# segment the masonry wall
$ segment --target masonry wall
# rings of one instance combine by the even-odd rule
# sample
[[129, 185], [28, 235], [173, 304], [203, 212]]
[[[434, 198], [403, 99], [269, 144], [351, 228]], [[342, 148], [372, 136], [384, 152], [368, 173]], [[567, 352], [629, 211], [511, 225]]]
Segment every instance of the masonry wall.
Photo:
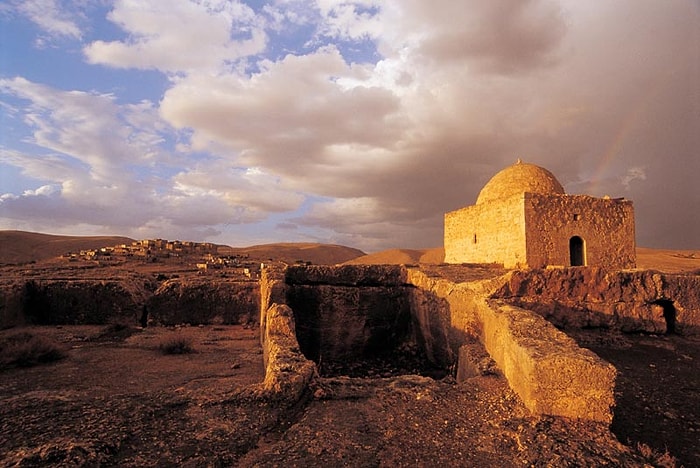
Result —
[[418, 288], [443, 300], [449, 311], [452, 327], [478, 338], [508, 380], [510, 386], [521, 398], [526, 407], [536, 414], [545, 414], [600, 421], [611, 423], [614, 397], [615, 368], [588, 350], [579, 347], [574, 341], [541, 317], [525, 309], [487, 298], [506, 279], [502, 277], [489, 280], [460, 283], [429, 277], [420, 270], [411, 268], [407, 270], [409, 282]]
[[529, 271], [513, 271], [505, 276], [506, 281], [503, 286], [495, 290], [493, 297], [538, 313], [559, 328], [565, 330], [581, 328], [610, 327], [629, 332], [663, 333], [667, 331], [667, 321], [659, 301], [667, 301], [675, 310], [675, 332], [685, 335], [700, 335], [700, 275], [664, 274], [652, 271], [620, 271], [597, 268], [575, 268], [570, 269], [553, 269]]
[[493, 202], [484, 203], [460, 209], [446, 214], [445, 219], [444, 245], [445, 249], [445, 263], [499, 263], [510, 269], [526, 263], [525, 213], [523, 209], [523, 195], [521, 194]]
[[634, 268], [636, 264], [634, 218], [632, 202], [628, 200], [602, 199], [583, 195], [545, 195], [526, 193], [524, 200], [524, 213], [526, 230], [527, 258], [527, 265], [532, 268], [541, 268], [548, 265], [563, 266], [570, 266], [569, 240], [574, 236], [580, 236], [584, 241], [587, 265], [611, 268]]

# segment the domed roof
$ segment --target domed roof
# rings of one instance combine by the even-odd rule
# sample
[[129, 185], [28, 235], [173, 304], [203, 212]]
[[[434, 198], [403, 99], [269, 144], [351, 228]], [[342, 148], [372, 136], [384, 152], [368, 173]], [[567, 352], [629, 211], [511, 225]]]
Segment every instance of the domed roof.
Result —
[[517, 163], [502, 170], [492, 177], [486, 185], [482, 189], [477, 199], [478, 204], [512, 196], [518, 194], [527, 192], [541, 194], [565, 194], [563, 187], [551, 172], [539, 166], [528, 163], [524, 163], [518, 160]]

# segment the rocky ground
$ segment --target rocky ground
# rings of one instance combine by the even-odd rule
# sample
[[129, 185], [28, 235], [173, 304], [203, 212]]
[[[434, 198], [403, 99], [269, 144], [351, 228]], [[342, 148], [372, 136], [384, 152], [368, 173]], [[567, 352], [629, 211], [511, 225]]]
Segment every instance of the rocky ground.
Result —
[[[105, 334], [102, 327], [35, 327], [29, 331], [55, 339], [68, 349], [67, 357], [59, 362], [28, 368], [12, 368], [0, 372], [0, 466], [477, 466], [698, 466], [698, 375], [699, 343], [680, 338], [624, 336], [587, 332], [577, 338], [621, 368], [618, 391], [619, 401], [612, 433], [599, 424], [531, 417], [501, 376], [480, 375], [458, 385], [450, 375], [438, 380], [418, 375], [391, 376], [385, 367], [367, 370], [367, 376], [318, 378], [307, 400], [293, 408], [258, 396], [255, 384], [264, 377], [257, 329], [240, 326], [210, 326], [181, 329], [149, 328], [128, 333]], [[178, 333], [191, 336], [195, 354], [165, 355], [159, 351], [159, 342]], [[0, 337], [18, 330], [4, 330]]]
[[571, 334], [582, 346], [587, 347], [614, 365], [618, 371], [616, 386], [616, 410], [611, 428], [619, 440], [631, 445], [647, 446], [660, 453], [669, 452], [685, 467], [700, 467], [700, 361], [700, 342], [697, 338], [691, 339], [675, 335], [623, 334], [602, 330], [582, 330]]

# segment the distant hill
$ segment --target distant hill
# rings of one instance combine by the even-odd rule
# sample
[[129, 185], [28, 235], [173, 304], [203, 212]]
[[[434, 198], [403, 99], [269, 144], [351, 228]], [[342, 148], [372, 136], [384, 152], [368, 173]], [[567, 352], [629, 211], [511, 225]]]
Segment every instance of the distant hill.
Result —
[[63, 236], [21, 231], [9, 231], [0, 231], [0, 264], [10, 264], [44, 260], [62, 255], [69, 252], [76, 252], [81, 250], [98, 248], [123, 244], [130, 244], [134, 239], [118, 236]]
[[700, 250], [696, 251], [673, 250], [642, 248], [637, 247], [637, 267], [641, 269], [649, 269], [672, 273], [677, 272], [692, 272], [690, 271], [700, 272]]
[[[637, 248], [637, 265], [639, 269], [656, 270], [669, 273], [700, 271], [700, 250], [696, 251], [666, 250], [661, 249]], [[416, 250], [404, 249], [392, 249], [370, 254], [347, 261], [346, 264], [416, 264], [420, 263], [431, 264], [438, 264], [444, 261], [444, 248], [433, 248]]]
[[251, 259], [265, 261], [270, 259], [293, 264], [299, 261], [317, 264], [333, 265], [343, 263], [355, 258], [366, 255], [363, 251], [345, 246], [329, 244], [311, 243], [275, 243], [246, 247], [219, 247], [218, 255], [246, 255]]
[[437, 264], [442, 263], [444, 258], [444, 248], [433, 248], [431, 249], [392, 249], [365, 255], [345, 262], [345, 264], [416, 264], [420, 263]]
[[[19, 231], [0, 231], [0, 264], [13, 264], [44, 260], [60, 256], [66, 253], [117, 245], [124, 244], [131, 244], [133, 239], [120, 236], [65, 236]], [[292, 264], [298, 261], [310, 262], [314, 264], [337, 264], [366, 254], [363, 251], [345, 246], [313, 243], [278, 243], [239, 248], [224, 246], [218, 246], [219, 255], [247, 255], [250, 259], [264, 261], [271, 259], [282, 261]]]

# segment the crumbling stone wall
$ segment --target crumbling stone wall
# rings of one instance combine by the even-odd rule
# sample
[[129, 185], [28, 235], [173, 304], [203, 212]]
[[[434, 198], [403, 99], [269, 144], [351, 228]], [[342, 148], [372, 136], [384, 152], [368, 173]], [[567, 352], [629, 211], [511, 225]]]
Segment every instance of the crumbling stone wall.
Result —
[[82, 280], [32, 280], [4, 285], [0, 293], [0, 327], [5, 328], [18, 325], [31, 324], [42, 325], [77, 324], [104, 324], [117, 321], [134, 322], [138, 319], [146, 292], [142, 285], [127, 281], [111, 280], [96, 281]]
[[431, 292], [445, 301], [449, 307], [452, 327], [464, 333], [465, 339], [471, 337], [479, 340], [507, 378], [510, 386], [522, 399], [527, 408], [537, 414], [545, 414], [593, 420], [611, 423], [614, 400], [615, 368], [588, 350], [580, 348], [574, 341], [541, 317], [527, 310], [497, 301], [487, 299], [492, 291], [502, 285], [503, 277], [467, 283], [454, 283], [445, 279], [430, 278], [418, 269], [410, 268], [408, 272], [408, 280], [418, 288]]
[[688, 335], [700, 335], [700, 275], [664, 274], [652, 271], [620, 271], [591, 267], [583, 268], [553, 269], [509, 272], [503, 286], [494, 291], [493, 297], [503, 299], [509, 303], [533, 310], [562, 329], [593, 327], [612, 327], [628, 332], [665, 333], [668, 327], [668, 310], [665, 317], [664, 304], [675, 312], [674, 323], [675, 332]]
[[391, 352], [412, 339], [412, 323], [410, 305], [406, 292], [405, 273], [400, 266], [347, 265], [338, 267], [319, 266], [289, 267], [286, 273], [286, 302], [295, 312], [296, 331], [300, 346], [305, 355], [319, 364], [358, 360]]
[[287, 305], [274, 303], [266, 311], [265, 327], [261, 327], [265, 376], [262, 386], [263, 395], [277, 400], [298, 401], [308, 389], [309, 383], [316, 373], [316, 366], [301, 353], [297, 341], [293, 312]]
[[194, 325], [205, 324], [233, 324], [253, 322], [257, 322], [260, 299], [260, 291], [259, 284], [255, 281], [213, 281], [205, 279], [172, 279], [163, 283], [148, 300], [146, 304], [150, 322], [165, 325], [172, 325], [186, 323]]
[[164, 282], [154, 293], [155, 283], [148, 277], [95, 280], [43, 280], [13, 281], [0, 285], [0, 328], [29, 324], [45, 325], [98, 324], [122, 322], [136, 325], [142, 323], [145, 307], [150, 323], [169, 325], [184, 323], [197, 324], [217, 323], [228, 324], [257, 321], [259, 302], [259, 284], [253, 281], [248, 282], [193, 280], [171, 280]]
[[[614, 393], [615, 368], [589, 351], [581, 348], [575, 342], [537, 314], [489, 298], [493, 291], [503, 286], [505, 279], [500, 277], [460, 284], [437, 276], [428, 276], [419, 269], [396, 266], [363, 265], [343, 267], [291, 267], [285, 271], [263, 271], [261, 289], [261, 331], [264, 350], [274, 315], [292, 317], [299, 348], [290, 341], [286, 345], [291, 353], [289, 358], [266, 351], [267, 368], [272, 370], [275, 359], [283, 359], [282, 367], [292, 373], [297, 382], [305, 381], [306, 376], [294, 353], [305, 346], [322, 346], [323, 353], [337, 358], [350, 359], [360, 357], [372, 340], [373, 327], [378, 322], [381, 336], [408, 309], [413, 331], [407, 334], [403, 322], [384, 343], [388, 348], [407, 338], [419, 340], [434, 361], [446, 364], [453, 363], [465, 346], [478, 342], [483, 345], [528, 408], [535, 413], [611, 422]], [[300, 329], [300, 322], [307, 320], [306, 314], [310, 315], [324, 331], [331, 329], [328, 341], [318, 338], [322, 343], [311, 343]], [[283, 311], [279, 307], [282, 302], [270, 302], [289, 300]], [[293, 327], [285, 325], [287, 336]], [[322, 356], [311, 355], [318, 363]], [[404, 294], [407, 299], [400, 299], [399, 293]], [[310, 353], [308, 348], [304, 353], [308, 358]]]

